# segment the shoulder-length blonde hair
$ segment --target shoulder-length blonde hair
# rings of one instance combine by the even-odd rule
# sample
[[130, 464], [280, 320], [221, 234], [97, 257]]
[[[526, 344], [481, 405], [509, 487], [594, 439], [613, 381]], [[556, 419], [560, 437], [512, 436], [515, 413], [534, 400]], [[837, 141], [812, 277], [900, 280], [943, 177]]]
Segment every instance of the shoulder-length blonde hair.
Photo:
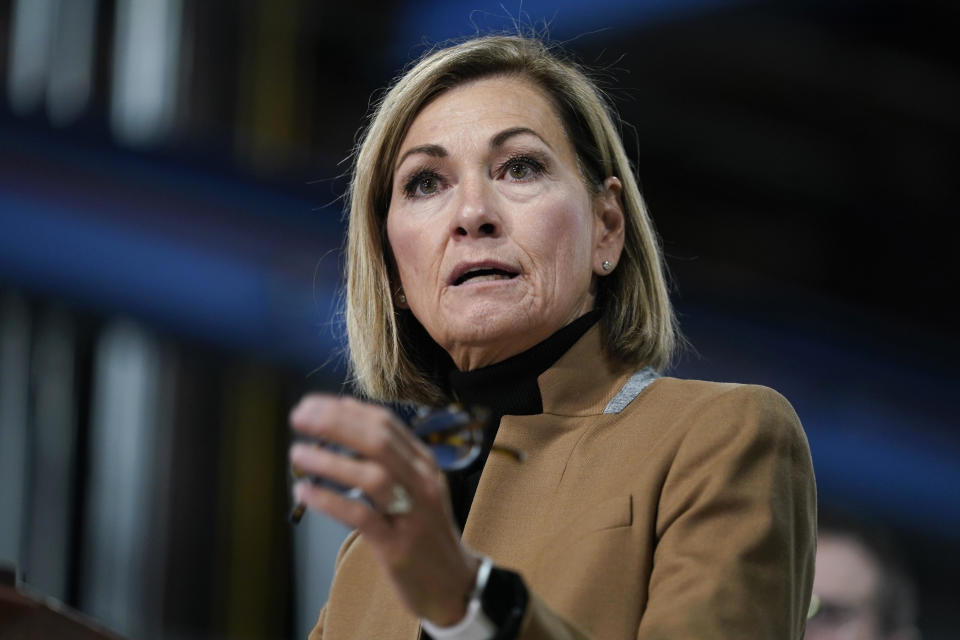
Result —
[[392, 255], [386, 236], [386, 220], [392, 188], [393, 166], [406, 133], [419, 111], [439, 94], [468, 81], [495, 75], [517, 75], [539, 86], [550, 99], [574, 149], [587, 186], [594, 194], [607, 176], [620, 178], [625, 218], [625, 247], [615, 270], [597, 283], [597, 304], [608, 358], [625, 368], [645, 364], [662, 370], [673, 355], [677, 336], [659, 243], [641, 196], [610, 107], [601, 91], [575, 64], [562, 59], [540, 40], [517, 36], [485, 36], [427, 54], [398, 79], [376, 105], [356, 151], [348, 199], [350, 206], [347, 248], [346, 323], [352, 372], [359, 392], [371, 398], [387, 401], [437, 403], [447, 400], [437, 373], [446, 356], [409, 311], [396, 311], [393, 300]]

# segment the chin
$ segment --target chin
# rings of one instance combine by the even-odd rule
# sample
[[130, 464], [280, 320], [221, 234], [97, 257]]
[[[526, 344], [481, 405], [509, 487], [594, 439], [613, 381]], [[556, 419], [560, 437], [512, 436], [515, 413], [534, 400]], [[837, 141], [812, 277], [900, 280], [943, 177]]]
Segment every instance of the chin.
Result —
[[552, 333], [545, 322], [535, 322], [531, 315], [514, 304], [483, 303], [474, 305], [442, 315], [442, 326], [437, 326], [437, 332], [429, 331], [435, 341], [448, 352], [460, 368], [476, 368], [489, 365], [517, 354], [536, 344]]
[[455, 310], [445, 315], [444, 322], [446, 329], [445, 333], [452, 339], [458, 342], [467, 342], [471, 343], [501, 339], [518, 330], [517, 324], [527, 326], [526, 318], [518, 313], [515, 305], [485, 303], [472, 305], [465, 309]]

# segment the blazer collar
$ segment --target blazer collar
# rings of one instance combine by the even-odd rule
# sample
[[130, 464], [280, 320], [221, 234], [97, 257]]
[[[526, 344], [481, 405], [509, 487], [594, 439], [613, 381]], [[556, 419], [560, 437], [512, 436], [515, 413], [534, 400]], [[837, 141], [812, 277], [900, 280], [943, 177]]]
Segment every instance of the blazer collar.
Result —
[[633, 371], [615, 365], [606, 355], [599, 321], [585, 333], [554, 365], [542, 373], [538, 378], [544, 414], [583, 416], [602, 414], [606, 406], [630, 377]]

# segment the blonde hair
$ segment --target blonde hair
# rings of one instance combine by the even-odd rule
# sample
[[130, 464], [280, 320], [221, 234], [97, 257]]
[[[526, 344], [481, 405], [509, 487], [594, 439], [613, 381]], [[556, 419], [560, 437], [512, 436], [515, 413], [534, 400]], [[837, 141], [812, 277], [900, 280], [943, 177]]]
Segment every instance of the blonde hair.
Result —
[[395, 311], [391, 286], [391, 253], [385, 230], [391, 191], [393, 166], [405, 135], [418, 112], [437, 95], [468, 81], [496, 75], [515, 75], [527, 79], [542, 89], [551, 101], [576, 153], [585, 182], [595, 194], [606, 177], [615, 176], [621, 181], [625, 223], [625, 247], [615, 270], [597, 282], [597, 302], [607, 356], [623, 368], [647, 365], [660, 369], [668, 365], [678, 338], [658, 239], [647, 212], [608, 103], [599, 88], [574, 64], [562, 59], [538, 39], [515, 36], [485, 36], [426, 54], [394, 83], [378, 103], [357, 148], [348, 199], [350, 206], [347, 247], [346, 324], [352, 372], [358, 392], [377, 400], [436, 403], [448, 400], [438, 379], [446, 355], [410, 313]]

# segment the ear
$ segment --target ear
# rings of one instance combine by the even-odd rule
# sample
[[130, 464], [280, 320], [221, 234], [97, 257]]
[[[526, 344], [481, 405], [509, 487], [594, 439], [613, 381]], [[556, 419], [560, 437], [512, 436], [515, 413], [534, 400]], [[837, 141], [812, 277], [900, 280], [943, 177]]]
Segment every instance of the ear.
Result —
[[405, 310], [409, 310], [410, 308], [392, 254], [391, 250], [387, 257], [388, 279], [388, 284], [392, 303], [396, 309]]
[[402, 286], [400, 286], [393, 290], [392, 298], [394, 306], [398, 309], [405, 310], [409, 310], [410, 308]]
[[404, 289], [399, 277], [392, 268], [389, 279], [390, 293], [391, 300], [395, 308], [401, 310], [409, 310], [410, 308]]
[[[609, 275], [615, 268], [620, 258], [624, 244], [625, 230], [625, 218], [622, 200], [622, 185], [618, 177], [610, 176], [604, 181], [601, 193], [595, 197], [595, 214], [593, 264], [594, 273], [600, 276]], [[604, 268], [605, 262], [609, 268]]]
[[410, 310], [410, 306], [407, 302], [407, 297], [403, 290], [403, 284], [400, 280], [400, 271], [397, 267], [397, 260], [393, 256], [393, 247], [390, 246], [390, 242], [387, 238], [387, 233], [385, 229], [380, 237], [383, 244], [384, 258], [387, 264], [387, 289], [390, 293], [390, 301], [393, 305], [394, 309]]

